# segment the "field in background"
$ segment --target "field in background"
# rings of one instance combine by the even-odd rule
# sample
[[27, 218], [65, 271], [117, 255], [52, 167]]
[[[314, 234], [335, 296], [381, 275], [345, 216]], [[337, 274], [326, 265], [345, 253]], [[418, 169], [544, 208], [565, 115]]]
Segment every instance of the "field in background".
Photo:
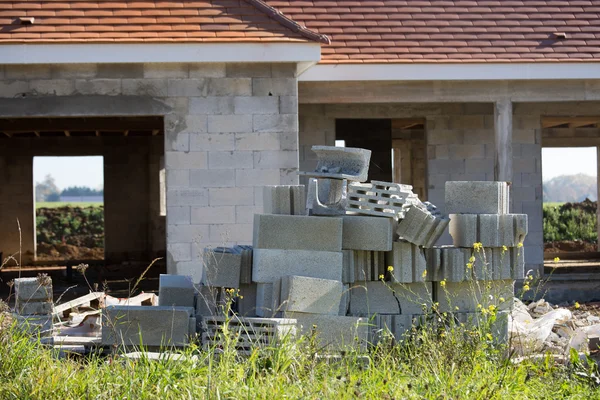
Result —
[[80, 208], [89, 207], [98, 207], [103, 206], [103, 202], [36, 202], [36, 209], [43, 208], [49, 208], [72, 207], [82, 207]]
[[597, 218], [596, 214], [597, 202], [587, 200], [577, 203], [544, 203], [543, 208], [543, 227], [544, 247], [546, 252], [562, 252], [566, 251], [581, 252], [592, 252], [596, 251], [598, 237], [597, 232]]

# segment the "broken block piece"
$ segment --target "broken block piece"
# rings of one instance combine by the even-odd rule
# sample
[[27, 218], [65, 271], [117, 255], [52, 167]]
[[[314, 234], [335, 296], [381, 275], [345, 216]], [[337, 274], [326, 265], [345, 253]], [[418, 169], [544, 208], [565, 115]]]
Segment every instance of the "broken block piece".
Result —
[[484, 181], [448, 181], [445, 185], [445, 212], [448, 214], [507, 214], [509, 211], [509, 186], [507, 182]]
[[492, 306], [499, 310], [507, 310], [512, 308], [514, 295], [514, 280], [492, 281], [447, 282], [443, 286], [438, 282], [434, 282], [434, 290], [436, 294], [440, 312], [479, 312], [483, 308], [487, 308]]
[[254, 282], [263, 283], [270, 283], [287, 275], [297, 275], [315, 278], [329, 279], [342, 281], [343, 258], [343, 254], [340, 250], [336, 252], [322, 251], [298, 250], [262, 249], [254, 249], [252, 278]]
[[310, 178], [309, 181], [306, 207], [309, 211], [310, 215], [316, 215], [327, 216], [342, 215], [346, 214], [347, 199], [347, 180], [329, 179], [322, 179]]
[[451, 214], [449, 228], [453, 240], [453, 244], [457, 247], [472, 247], [475, 242], [479, 242], [485, 247], [514, 247], [523, 242], [527, 233], [528, 227], [526, 214]]
[[298, 332], [302, 335], [309, 336], [314, 335], [318, 347], [333, 351], [338, 351], [353, 348], [365, 349], [368, 341], [368, 331], [369, 323], [366, 318], [347, 316], [338, 316], [318, 314], [313, 314], [293, 312], [284, 312], [284, 318], [296, 319]]
[[386, 265], [394, 268], [391, 273], [394, 282], [404, 283], [408, 283], [430, 281], [431, 277], [426, 274], [427, 266], [423, 249], [409, 242], [401, 241], [393, 243], [392, 251], [386, 253]]
[[356, 216], [350, 216], [348, 215], [343, 217], [343, 225], [342, 248], [352, 250], [389, 251], [392, 249], [393, 237], [395, 224], [393, 219], [380, 217]]
[[371, 154], [370, 150], [358, 148], [349, 148], [330, 146], [312, 146], [312, 151], [317, 155], [317, 166], [314, 172], [299, 172], [300, 175], [322, 178], [347, 179], [347, 180], [363, 182], [367, 180]]
[[443, 233], [448, 225], [449, 221], [447, 218], [442, 218], [431, 215], [428, 211], [416, 206], [410, 206], [407, 211], [404, 219], [399, 222], [396, 232], [400, 238], [417, 245], [424, 247], [432, 247], [437, 241]]
[[52, 287], [52, 282], [50, 278], [46, 277], [42, 277], [38, 278], [18, 278], [14, 279], [15, 298], [24, 302], [33, 301], [52, 301], [53, 294]]
[[424, 314], [424, 307], [430, 307], [432, 302], [431, 291], [432, 287], [432, 283], [419, 283], [405, 284], [381, 282], [366, 282], [356, 283], [350, 290], [350, 309], [349, 314], [356, 316], [368, 316], [376, 313], [381, 314]]
[[157, 346], [161, 347], [172, 346], [186, 346], [189, 342], [190, 320], [194, 315], [194, 307], [141, 306], [108, 306], [103, 310], [102, 339], [102, 345], [145, 346]]
[[159, 278], [159, 306], [171, 306], [194, 307], [194, 301], [195, 289], [191, 277], [187, 276], [161, 274]]
[[305, 277], [301, 276], [285, 276], [281, 278], [280, 310], [284, 311], [288, 311], [317, 314], [338, 315], [340, 307], [340, 303], [344, 289], [341, 281]]
[[270, 249], [303, 250], [339, 252], [342, 248], [342, 219], [334, 217], [327, 218], [308, 216], [266, 215], [255, 214], [254, 219], [254, 249]]
[[241, 249], [237, 247], [232, 248], [220, 247], [215, 248], [206, 248], [204, 251], [204, 258], [205, 269], [202, 280], [202, 283], [207, 286], [234, 288], [238, 288], [240, 283], [240, 279], [242, 260], [242, 253]]
[[305, 197], [306, 198], [304, 185], [273, 185], [269, 186], [264, 186], [263, 193], [263, 209], [265, 214], [294, 215], [306, 215]]
[[283, 340], [294, 340], [297, 333], [297, 320], [286, 318], [249, 318], [236, 316], [230, 317], [224, 317], [218, 316], [212, 317], [204, 318], [202, 322], [203, 335], [202, 336], [202, 344], [204, 349], [208, 350], [223, 346], [226, 338], [223, 336], [227, 334], [232, 335], [229, 339], [235, 340], [235, 348], [239, 354], [250, 354], [254, 347], [275, 346]]

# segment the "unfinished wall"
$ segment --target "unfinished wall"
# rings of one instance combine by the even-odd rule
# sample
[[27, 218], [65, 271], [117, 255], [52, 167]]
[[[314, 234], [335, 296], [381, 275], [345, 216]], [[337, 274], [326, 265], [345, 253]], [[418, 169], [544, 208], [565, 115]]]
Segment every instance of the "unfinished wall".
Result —
[[[444, 211], [444, 182], [452, 180], [494, 180], [494, 120], [492, 103], [426, 103], [422, 104], [301, 104], [299, 108], [300, 116], [300, 128], [301, 168], [311, 169], [316, 165], [309, 149], [314, 144], [335, 144], [335, 118], [426, 118], [425, 126], [427, 147], [427, 199]], [[541, 149], [535, 135], [540, 123], [540, 110], [535, 114], [520, 111], [519, 107], [515, 106], [513, 148], [513, 158], [514, 180], [511, 191], [512, 199], [512, 213], [529, 213], [529, 234], [524, 242], [527, 268], [539, 268], [543, 261], [542, 227], [541, 164]], [[437, 244], [451, 244], [451, 236], [447, 232]]]
[[297, 84], [295, 64], [216, 64], [111, 64], [8, 66], [0, 68], [0, 101], [0, 116], [96, 116], [165, 115], [165, 159], [167, 198], [167, 259], [169, 272], [186, 273], [202, 268], [200, 256], [205, 246], [252, 242], [252, 215], [262, 209], [262, 185], [297, 184], [298, 154]]
[[[5, 138], [0, 141], [0, 241], [0, 249], [5, 257], [19, 251], [19, 243], [21, 239], [24, 262], [33, 261], [35, 237], [33, 162], [34, 156], [84, 156], [99, 155], [104, 157], [105, 253], [106, 259], [115, 262], [126, 260], [146, 260], [165, 253], [165, 218], [160, 216], [158, 211], [152, 212], [149, 205], [159, 200], [158, 171], [149, 160], [162, 154], [163, 137], [152, 137], [99, 137]], [[154, 175], [157, 186], [149, 185]], [[17, 217], [20, 223], [20, 238], [17, 223]]]

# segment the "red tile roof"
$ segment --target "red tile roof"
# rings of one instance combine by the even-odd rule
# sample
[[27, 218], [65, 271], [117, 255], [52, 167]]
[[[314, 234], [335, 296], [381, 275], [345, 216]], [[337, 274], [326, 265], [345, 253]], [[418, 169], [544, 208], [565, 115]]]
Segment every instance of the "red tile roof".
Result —
[[[310, 29], [331, 37], [332, 45], [322, 47], [322, 63], [443, 62], [537, 62], [600, 61], [600, 0], [550, 0], [546, 1], [530, 0], [513, 1], [509, 0], [486, 1], [482, 0], [430, 0], [265, 0], [269, 4]], [[555, 39], [554, 33], [566, 33], [566, 39]]]
[[[184, 0], [175, 1], [91, 0], [71, 0], [23, 1], [0, 0], [0, 43], [81, 42], [214, 42], [222, 41], [233, 42], [271, 42], [311, 40], [328, 43], [328, 38], [300, 26], [261, 0], [206, 0], [202, 1]], [[24, 19], [34, 17], [33, 24], [24, 24]]]

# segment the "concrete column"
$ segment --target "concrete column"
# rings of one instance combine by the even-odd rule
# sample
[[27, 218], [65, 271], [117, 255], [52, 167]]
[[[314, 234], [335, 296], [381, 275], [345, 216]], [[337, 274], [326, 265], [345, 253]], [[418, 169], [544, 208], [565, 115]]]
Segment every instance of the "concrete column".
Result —
[[512, 182], [513, 177], [512, 158], [512, 121], [513, 117], [512, 102], [508, 99], [503, 99], [496, 102], [494, 106], [495, 140], [495, 161], [494, 176], [496, 181], [505, 181]]

